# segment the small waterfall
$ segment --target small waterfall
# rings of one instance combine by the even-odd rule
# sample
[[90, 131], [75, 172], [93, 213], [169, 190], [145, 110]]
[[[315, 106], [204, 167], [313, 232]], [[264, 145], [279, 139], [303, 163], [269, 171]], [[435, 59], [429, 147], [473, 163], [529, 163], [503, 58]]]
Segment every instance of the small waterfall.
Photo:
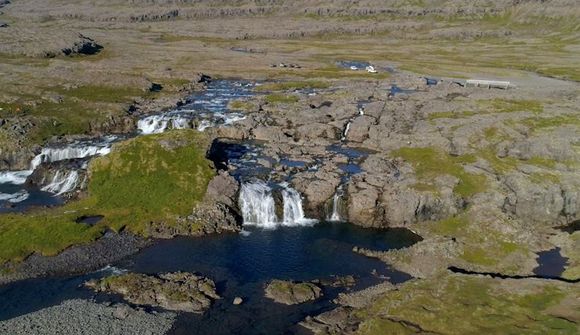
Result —
[[342, 135], [341, 140], [341, 141], [345, 141], [347, 137], [348, 133], [350, 129], [351, 124], [353, 120], [352, 119], [348, 121]]
[[77, 187], [79, 180], [79, 176], [78, 171], [74, 170], [67, 173], [62, 173], [58, 170], [53, 177], [51, 182], [47, 185], [41, 188], [41, 190], [46, 192], [55, 193], [55, 195], [61, 195], [73, 191]]
[[149, 116], [139, 120], [137, 124], [137, 128], [141, 131], [142, 134], [156, 134], [161, 133], [169, 129], [184, 129], [191, 128], [190, 119], [182, 115], [176, 114], [162, 114], [156, 115]]
[[304, 225], [311, 224], [316, 222], [316, 220], [308, 219], [305, 217], [304, 212], [302, 206], [302, 199], [300, 195], [297, 191], [290, 187], [289, 187], [287, 183], [280, 184], [283, 187], [282, 194], [284, 206], [283, 219], [282, 224], [288, 226], [297, 225]]
[[0, 192], [0, 201], [7, 201], [11, 203], [18, 203], [28, 199], [29, 195], [29, 193], [28, 192], [24, 190], [20, 190], [20, 191], [11, 194], [3, 193]]
[[306, 218], [302, 206], [302, 200], [300, 194], [286, 183], [280, 184], [283, 203], [283, 217], [281, 221], [276, 214], [276, 204], [272, 193], [272, 189], [263, 181], [255, 181], [257, 182], [244, 183], [241, 188], [239, 201], [244, 221], [244, 225], [254, 225], [265, 228], [274, 228], [280, 225], [286, 226], [309, 225], [316, 223], [316, 220]]
[[332, 211], [328, 217], [327, 218], [329, 221], [334, 222], [342, 222], [343, 220], [340, 214], [342, 207], [342, 203], [343, 191], [342, 186], [343, 185], [339, 186], [333, 197], [332, 206]]
[[270, 188], [263, 180], [251, 183], [244, 183], [241, 188], [239, 199], [240, 206], [243, 216], [244, 224], [249, 225], [254, 225], [267, 228], [274, 228], [277, 224], [278, 220], [276, 216], [275, 207], [275, 202]]
[[39, 154], [31, 161], [31, 170], [36, 169], [40, 164], [72, 159], [84, 158], [92, 156], [98, 156], [107, 155], [111, 150], [110, 144], [105, 145], [74, 145], [56, 148], [43, 148], [40, 154]]
[[199, 131], [203, 131], [208, 128], [211, 127], [212, 127], [212, 123], [208, 120], [202, 120], [198, 126], [197, 129]]

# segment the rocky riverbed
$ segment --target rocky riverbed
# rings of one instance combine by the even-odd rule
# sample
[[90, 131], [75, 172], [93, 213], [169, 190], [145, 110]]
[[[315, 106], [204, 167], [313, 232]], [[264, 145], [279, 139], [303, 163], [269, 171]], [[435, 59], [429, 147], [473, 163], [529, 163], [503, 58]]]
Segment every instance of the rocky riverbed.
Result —
[[[0, 79], [0, 201], [0, 267], [0, 293], [9, 303], [1, 314], [0, 328], [10, 332], [58, 332], [45, 320], [71, 318], [75, 323], [61, 327], [63, 332], [97, 333], [151, 324], [150, 333], [299, 333], [307, 329], [317, 333], [478, 333], [520, 329], [540, 333], [578, 333], [578, 310], [580, 189], [578, 56], [577, 5], [567, 0], [554, 0], [543, 3], [498, 1], [485, 5], [462, 1], [383, 2], [338, 0], [329, 4], [277, 1], [231, 3], [116, 1], [98, 7], [86, 0], [73, 4], [0, 1], [0, 72], [8, 74]], [[468, 86], [465, 78], [509, 80], [507, 89]], [[95, 327], [93, 316], [78, 316], [70, 307], [93, 312], [103, 323]], [[79, 286], [89, 280], [96, 292]]]

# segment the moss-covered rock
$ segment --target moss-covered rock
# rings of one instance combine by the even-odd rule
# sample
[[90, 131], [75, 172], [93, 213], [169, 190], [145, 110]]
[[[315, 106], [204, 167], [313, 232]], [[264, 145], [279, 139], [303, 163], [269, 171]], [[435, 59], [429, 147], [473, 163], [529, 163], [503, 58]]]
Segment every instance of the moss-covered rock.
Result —
[[99, 292], [105, 292], [121, 294], [128, 302], [140, 305], [158, 306], [170, 310], [200, 313], [210, 307], [212, 301], [220, 298], [216, 292], [215, 284], [211, 279], [184, 272], [178, 272], [174, 273], [168, 273], [157, 276], [153, 276], [133, 273], [107, 277], [98, 281], [89, 281], [85, 285]]
[[318, 286], [312, 283], [306, 282], [297, 282], [278, 280], [272, 280], [265, 288], [266, 297], [271, 299], [278, 303], [290, 305], [298, 304], [317, 299], [322, 295], [322, 289]]

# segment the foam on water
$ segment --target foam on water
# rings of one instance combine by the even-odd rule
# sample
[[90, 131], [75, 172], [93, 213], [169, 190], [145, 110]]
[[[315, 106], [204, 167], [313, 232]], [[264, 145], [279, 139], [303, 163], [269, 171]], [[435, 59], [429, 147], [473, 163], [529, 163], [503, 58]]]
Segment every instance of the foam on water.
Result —
[[31, 175], [33, 171], [31, 170], [24, 170], [22, 171], [6, 171], [0, 172], [0, 184], [9, 184], [20, 185], [25, 183], [27, 178]]
[[0, 201], [7, 201], [11, 203], [18, 203], [24, 201], [29, 198], [29, 194], [28, 192], [24, 190], [20, 190], [20, 191], [10, 194], [4, 193], [0, 193]]

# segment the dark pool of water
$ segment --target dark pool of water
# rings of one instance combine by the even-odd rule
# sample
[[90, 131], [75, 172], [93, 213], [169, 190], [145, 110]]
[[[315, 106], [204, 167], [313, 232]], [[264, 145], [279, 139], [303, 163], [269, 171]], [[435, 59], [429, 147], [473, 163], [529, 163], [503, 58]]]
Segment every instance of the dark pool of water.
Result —
[[42, 191], [36, 187], [23, 187], [23, 185], [0, 184], [0, 193], [5, 194], [13, 194], [22, 192], [26, 192], [28, 194], [28, 198], [23, 201], [15, 203], [0, 200], [0, 213], [18, 212], [22, 212], [32, 207], [45, 206], [54, 206], [62, 204], [63, 200], [51, 193]]
[[[247, 233], [210, 236], [199, 238], [181, 238], [161, 241], [118, 263], [114, 267], [142, 273], [156, 273], [174, 271], [188, 271], [202, 274], [215, 280], [222, 299], [217, 301], [204, 315], [181, 314], [172, 334], [280, 334], [301, 332], [294, 325], [308, 315], [320, 313], [333, 307], [332, 301], [342, 289], [325, 289], [323, 298], [313, 303], [290, 306], [277, 304], [263, 297], [264, 286], [271, 279], [311, 280], [328, 278], [333, 275], [355, 275], [357, 279], [357, 290], [387, 279], [395, 283], [410, 279], [409, 275], [391, 269], [382, 262], [353, 253], [351, 249], [354, 245], [372, 249], [385, 250], [409, 246], [420, 238], [407, 230], [385, 230], [363, 229], [349, 224], [321, 223], [311, 227], [290, 227], [273, 230], [264, 230], [257, 228], [247, 228]], [[110, 270], [80, 276], [47, 278], [21, 281], [0, 287], [1, 308], [0, 319], [7, 319], [60, 303], [66, 299], [90, 297], [94, 294], [80, 285], [86, 280], [110, 274]], [[235, 306], [231, 303], [237, 295], [244, 299], [243, 305]], [[115, 297], [100, 296], [100, 299], [116, 300]]]
[[348, 174], [357, 174], [363, 172], [363, 169], [357, 164], [339, 164], [338, 167], [343, 171]]
[[99, 215], [93, 215], [91, 216], [82, 216], [78, 218], [77, 218], [76, 222], [79, 223], [87, 225], [92, 226], [96, 224], [101, 221], [104, 217], [105, 216]]
[[368, 156], [373, 151], [360, 148], [354, 148], [338, 144], [334, 144], [327, 147], [326, 150], [332, 152], [338, 153], [344, 155], [350, 159], [358, 159], [363, 158]]
[[396, 85], [392, 85], [390, 90], [390, 94], [394, 96], [394, 95], [401, 94], [408, 94], [416, 92], [415, 90], [407, 89], [403, 89], [399, 87]]
[[544, 277], [560, 277], [564, 271], [565, 267], [568, 263], [568, 258], [562, 256], [560, 252], [560, 248], [556, 247], [556, 248], [550, 250], [539, 252], [537, 259], [539, 265], [533, 270], [534, 274]]
[[437, 85], [439, 81], [438, 79], [425, 77], [426, 83], [429, 86], [433, 86]]

